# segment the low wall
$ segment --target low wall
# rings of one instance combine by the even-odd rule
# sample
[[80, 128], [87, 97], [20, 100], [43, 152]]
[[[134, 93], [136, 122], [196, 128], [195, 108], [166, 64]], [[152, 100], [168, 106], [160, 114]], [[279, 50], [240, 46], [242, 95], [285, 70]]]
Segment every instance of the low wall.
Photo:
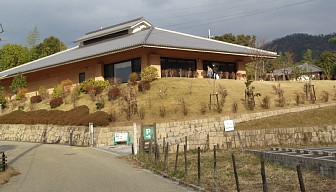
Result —
[[0, 140], [24, 141], [25, 142], [48, 143], [65, 144], [69, 144], [70, 138], [70, 129], [74, 130], [73, 131], [73, 145], [82, 146], [88, 146], [89, 138], [89, 131], [88, 127], [69, 127], [50, 125], [0, 125]]
[[[212, 147], [215, 143], [227, 148], [263, 146], [288, 145], [292, 144], [325, 143], [333, 143], [336, 139], [335, 126], [325, 126], [301, 128], [294, 128], [251, 130], [244, 130], [225, 133], [223, 124], [224, 120], [232, 119], [237, 123], [274, 116], [287, 113], [298, 112], [327, 106], [336, 105], [336, 103], [331, 103], [327, 104], [318, 104], [288, 109], [284, 109], [238, 115], [178, 122], [162, 123], [156, 125], [158, 142], [161, 143], [163, 138], [172, 145], [183, 143], [186, 135], [188, 138], [188, 148], [192, 149], [198, 146]], [[89, 131], [88, 127], [61, 126], [49, 125], [0, 125], [0, 140], [9, 140], [33, 142], [69, 144], [70, 136], [69, 132], [71, 127], [73, 130], [73, 145], [88, 146], [89, 142]], [[133, 132], [133, 126], [126, 126], [122, 127], [94, 127], [94, 146], [104, 146], [113, 144], [113, 135], [117, 132]], [[137, 138], [140, 138], [140, 126], [137, 126]]]

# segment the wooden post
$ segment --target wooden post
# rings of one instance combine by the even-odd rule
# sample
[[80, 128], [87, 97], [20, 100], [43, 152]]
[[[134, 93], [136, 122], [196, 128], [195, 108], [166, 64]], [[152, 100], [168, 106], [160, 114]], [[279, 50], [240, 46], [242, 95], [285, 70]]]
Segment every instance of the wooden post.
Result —
[[236, 182], [236, 186], [237, 192], [240, 192], [239, 183], [237, 171], [236, 167], [235, 158], [234, 154], [232, 152], [232, 159], [234, 171], [235, 180]]
[[200, 147], [198, 147], [198, 185], [200, 185], [201, 173], [201, 166], [200, 159], [201, 161], [200, 156]]
[[155, 163], [157, 166], [157, 147], [158, 145], [156, 141], [154, 144], [154, 153]]
[[165, 137], [163, 137], [163, 154], [165, 154], [165, 148], [166, 146]]
[[206, 144], [207, 146], [207, 150], [211, 149], [210, 148], [210, 143], [209, 134], [207, 134]]
[[185, 143], [184, 148], [184, 154], [185, 168], [185, 176], [187, 176], [187, 146]]
[[264, 154], [262, 154], [261, 159], [261, 168], [262, 184], [263, 192], [268, 192], [267, 182], [266, 178], [265, 169], [264, 158]]
[[187, 147], [187, 143], [188, 141], [187, 136], [185, 136], [185, 144]]
[[134, 155], [134, 144], [132, 144], [132, 155]]
[[216, 157], [216, 145], [214, 145], [214, 150], [213, 148], [214, 156], [214, 188], [216, 192], [218, 191], [218, 183], [217, 172]]
[[168, 174], [168, 155], [169, 147], [169, 143], [166, 144], [165, 155], [165, 168], [167, 171]]
[[160, 146], [158, 143], [157, 146], [156, 150], [157, 152], [156, 151], [157, 155], [157, 160], [159, 164], [160, 160]]
[[150, 141], [149, 144], [149, 161], [152, 162], [152, 141]]
[[179, 148], [179, 144], [177, 144], [176, 157], [175, 163], [175, 167], [174, 171], [178, 170], [177, 169], [178, 162]]
[[296, 167], [297, 169], [297, 173], [300, 186], [300, 188], [301, 192], [305, 192], [306, 191], [305, 188], [303, 179], [301, 169], [301, 165], [299, 162]]

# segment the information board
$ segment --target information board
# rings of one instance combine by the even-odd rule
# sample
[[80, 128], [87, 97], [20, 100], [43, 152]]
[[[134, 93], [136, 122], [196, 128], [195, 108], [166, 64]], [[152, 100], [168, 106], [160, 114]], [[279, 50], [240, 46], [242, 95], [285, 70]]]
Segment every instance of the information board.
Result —
[[225, 120], [224, 123], [224, 127], [226, 132], [233, 131], [234, 131], [234, 124], [233, 120]]

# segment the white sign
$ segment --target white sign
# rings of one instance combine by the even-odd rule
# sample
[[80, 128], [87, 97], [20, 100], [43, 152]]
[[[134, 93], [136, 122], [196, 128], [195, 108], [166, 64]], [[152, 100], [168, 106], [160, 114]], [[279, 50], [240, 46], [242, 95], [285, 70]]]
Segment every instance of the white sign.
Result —
[[128, 133], [115, 133], [114, 137], [114, 141], [117, 142], [127, 141], [128, 139]]
[[230, 131], [234, 131], [234, 124], [233, 120], [225, 120], [224, 123], [224, 127], [226, 132]]

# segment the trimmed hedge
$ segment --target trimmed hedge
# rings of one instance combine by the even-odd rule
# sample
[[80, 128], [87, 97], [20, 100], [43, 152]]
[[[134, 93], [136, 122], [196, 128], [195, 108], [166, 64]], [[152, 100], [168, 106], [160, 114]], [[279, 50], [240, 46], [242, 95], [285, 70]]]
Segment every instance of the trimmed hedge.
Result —
[[86, 126], [90, 121], [96, 126], [105, 126], [109, 124], [110, 120], [109, 116], [106, 112], [100, 111], [94, 112], [96, 113], [89, 114], [89, 107], [82, 105], [84, 106], [79, 106], [73, 109], [68, 111], [52, 110], [49, 111], [44, 109], [33, 111], [26, 112], [18, 110], [2, 116], [0, 116], [0, 124], [28, 124], [32, 125], [37, 124], [46, 124], [61, 125]]
[[35, 96], [33, 96], [30, 98], [30, 102], [33, 103], [40, 103], [42, 101], [42, 97], [39, 95]]
[[61, 97], [57, 97], [53, 99], [50, 101], [50, 107], [53, 109], [57, 107], [58, 107], [63, 104], [63, 99]]

